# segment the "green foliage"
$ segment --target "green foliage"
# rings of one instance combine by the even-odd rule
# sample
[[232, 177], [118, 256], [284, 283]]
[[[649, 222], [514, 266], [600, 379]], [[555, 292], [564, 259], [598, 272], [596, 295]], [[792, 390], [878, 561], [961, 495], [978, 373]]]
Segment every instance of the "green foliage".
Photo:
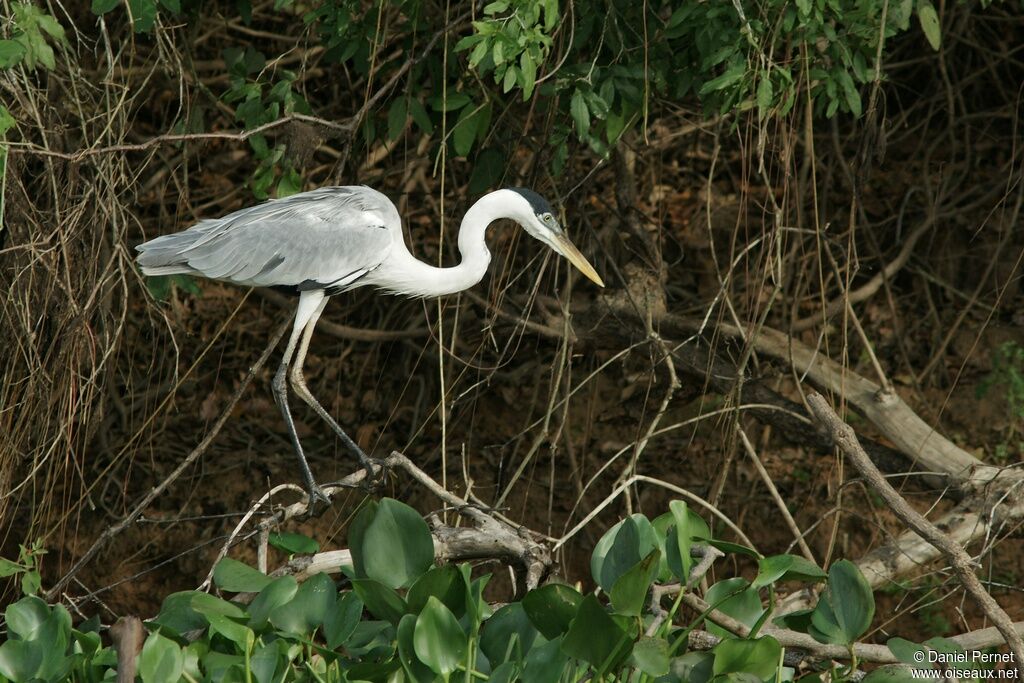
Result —
[[[352, 578], [339, 589], [325, 573], [298, 584], [293, 577], [272, 578], [239, 562], [226, 559], [216, 565], [213, 581], [221, 591], [248, 593], [248, 604], [191, 590], [170, 595], [148, 625], [149, 633], [138, 659], [141, 681], [215, 680], [234, 681], [406, 681], [423, 682], [476, 680], [554, 683], [582, 680], [683, 682], [792, 680], [794, 672], [782, 666], [783, 649], [772, 636], [755, 634], [774, 602], [758, 590], [773, 590], [775, 581], [826, 581], [823, 597], [813, 612], [787, 623], [824, 641], [850, 645], [869, 628], [874, 602], [863, 578], [852, 564], [840, 561], [826, 574], [804, 559], [786, 555], [759, 559], [759, 573], [753, 583], [739, 577], [716, 582], [703, 598], [715, 608], [754, 629], [743, 638], [700, 616], [690, 621], [679, 612], [679, 599], [652, 606], [651, 589], [675, 584], [682, 559], [670, 555], [712, 542], [706, 523], [678, 502], [654, 522], [636, 513], [606, 532], [594, 553], [594, 578], [609, 591], [584, 594], [569, 586], [553, 583], [528, 592], [523, 598], [493, 611], [482, 596], [488, 575], [473, 578], [470, 566], [434, 566], [430, 533], [420, 515], [399, 501], [385, 499], [364, 505], [349, 528], [354, 567], [342, 568]], [[106, 680], [112, 676], [115, 657], [94, 632], [73, 629], [68, 611], [29, 596], [11, 605], [5, 613], [9, 638], [0, 648], [0, 680]], [[686, 652], [687, 634], [703, 623], [722, 639], [712, 650]], [[921, 648], [950, 649], [950, 641], [934, 640], [921, 646], [894, 639], [888, 645], [902, 662]], [[872, 680], [901, 680], [902, 669], [892, 667]], [[25, 560], [3, 566], [25, 568]], [[832, 680], [843, 680], [845, 672], [837, 671]], [[664, 620], [652, 621], [656, 608]]]
[[47, 70], [53, 70], [56, 66], [54, 51], [50, 43], [66, 44], [65, 30], [55, 18], [40, 8], [28, 2], [17, 2], [12, 5], [13, 15], [13, 24], [9, 39], [0, 39], [0, 68], [10, 68], [20, 64], [31, 70], [41, 67]]
[[19, 555], [17, 561], [0, 558], [0, 578], [20, 576], [20, 589], [22, 594], [26, 596], [34, 595], [40, 591], [41, 579], [38, 569], [39, 558], [47, 552], [43, 547], [41, 541], [36, 540], [29, 546], [19, 545]]
[[[277, 0], [259, 11], [279, 14], [275, 22], [303, 22], [308, 46], [324, 50], [318, 64], [348, 73], [355, 84], [365, 80], [367, 90], [353, 95], [355, 109], [414, 55], [418, 57], [400, 83], [358, 123], [358, 137], [365, 146], [392, 145], [411, 130], [430, 139], [433, 156], [445, 146], [449, 157], [470, 160], [469, 190], [476, 194], [500, 183], [509, 153], [523, 141], [507, 115], [518, 106], [523, 119], [544, 121], [542, 155], [555, 175], [562, 172], [575, 144], [604, 157], [631, 128], [646, 126], [652, 106], [688, 99], [699, 101], [708, 117], [754, 111], [759, 122], [788, 117], [801, 98], [808, 98], [818, 116], [862, 115], [864, 86], [874, 81], [888, 41], [901, 33], [918, 30], [935, 50], [941, 45], [941, 18], [931, 0], [780, 0], [707, 3], [678, 0], [639, 3], [628, 0], [496, 0], [485, 5], [459, 35], [446, 36], [423, 55], [425, 37], [439, 34], [450, 19], [419, 0], [367, 4], [348, 0], [317, 0], [300, 8], [289, 0]], [[313, 115], [329, 119], [352, 114], [317, 110], [294, 87], [298, 77], [253, 49], [230, 48], [224, 52], [230, 82], [219, 98], [235, 108], [235, 119], [248, 132], [291, 114]], [[260, 134], [248, 137], [256, 160], [250, 184], [255, 197], [284, 196], [302, 189], [302, 178], [289, 155], [285, 137]], [[122, 16], [136, 32], [152, 32], [164, 14], [178, 23], [198, 5], [177, 0], [92, 0], [92, 12], [105, 17]], [[0, 66], [22, 62], [52, 67], [53, 59], [45, 38], [64, 40], [58, 24], [26, 21], [11, 40], [0, 41]], [[242, 22], [254, 22], [252, 2], [241, 0], [234, 5]]]

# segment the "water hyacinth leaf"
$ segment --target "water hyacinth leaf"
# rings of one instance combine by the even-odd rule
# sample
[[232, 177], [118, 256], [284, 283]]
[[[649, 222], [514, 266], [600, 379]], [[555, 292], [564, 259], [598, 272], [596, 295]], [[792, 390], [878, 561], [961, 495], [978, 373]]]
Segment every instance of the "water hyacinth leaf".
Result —
[[612, 667], [629, 652], [629, 634], [619, 626], [604, 609], [593, 595], [587, 595], [583, 600], [576, 616], [573, 620], [562, 642], [562, 650], [570, 656], [590, 664], [596, 668], [607, 666]]
[[150, 621], [170, 630], [174, 634], [180, 635], [189, 631], [205, 628], [208, 622], [203, 615], [193, 608], [192, 601], [195, 596], [200, 594], [196, 591], [185, 591], [170, 594], [165, 598], [157, 615]]
[[325, 614], [335, 606], [337, 593], [332, 580], [325, 573], [320, 573], [308, 579], [300, 585], [293, 599], [277, 607], [271, 611], [269, 618], [270, 623], [280, 630], [290, 633], [302, 635], [310, 634], [323, 623]]
[[23, 640], [34, 640], [50, 616], [50, 608], [41, 598], [34, 596], [27, 596], [7, 606], [4, 615], [8, 631], [19, 636]]
[[521, 679], [533, 683], [558, 683], [568, 663], [568, 656], [561, 650], [562, 640], [559, 638], [543, 644], [535, 645], [527, 655]]
[[9, 640], [0, 645], [0, 674], [10, 681], [29, 681], [35, 679], [43, 660], [43, 648], [37, 643], [31, 641], [17, 640]]
[[927, 647], [899, 637], [895, 637], [888, 640], [886, 644], [889, 649], [892, 653], [901, 663], [918, 667], [927, 659]]
[[714, 677], [713, 667], [715, 658], [712, 652], [694, 651], [670, 660], [670, 671], [674, 681], [684, 681], [688, 683], [706, 683]]
[[773, 678], [781, 664], [782, 647], [773, 637], [766, 636], [755, 640], [745, 640], [729, 639], [721, 641], [713, 650], [715, 656], [713, 670], [715, 676], [731, 674], [750, 674], [758, 680]]
[[583, 596], [573, 588], [563, 584], [551, 583], [529, 592], [522, 601], [523, 609], [535, 628], [547, 639], [553, 640], [566, 632], [577, 613]]
[[303, 534], [291, 532], [276, 532], [270, 534], [268, 538], [269, 544], [279, 550], [292, 554], [312, 554], [320, 551], [320, 544], [315, 540]]
[[416, 683], [433, 683], [435, 675], [426, 664], [419, 660], [416, 654], [414, 644], [414, 632], [417, 619], [416, 615], [406, 614], [400, 621], [397, 630], [397, 639], [399, 658], [403, 669], [409, 679]]
[[377, 618], [384, 620], [396, 625], [408, 611], [407, 604], [399, 594], [387, 586], [371, 579], [352, 579], [353, 589], [370, 613]]
[[222, 590], [233, 592], [259, 592], [273, 580], [265, 574], [250, 566], [231, 558], [225, 557], [218, 562], [214, 569], [213, 579], [215, 584]]
[[178, 681], [181, 676], [184, 666], [184, 658], [180, 646], [172, 640], [154, 632], [148, 636], [138, 657], [138, 671], [143, 683], [166, 683], [170, 681]]
[[690, 570], [694, 564], [690, 553], [693, 543], [692, 539], [696, 530], [692, 527], [688, 508], [685, 502], [676, 500], [670, 502], [670, 511], [673, 521], [666, 538], [666, 550], [668, 566], [679, 581], [686, 585], [689, 579]]
[[414, 648], [418, 659], [426, 664], [431, 670], [447, 679], [465, 659], [468, 648], [467, 636], [450, 610], [434, 597], [430, 597], [416, 620], [413, 636]]
[[642, 560], [615, 581], [610, 592], [610, 601], [616, 613], [629, 616], [640, 616], [644, 606], [649, 590], [658, 570], [661, 556], [661, 552], [656, 547]]
[[631, 663], [638, 669], [651, 676], [661, 676], [669, 673], [669, 648], [668, 643], [665, 639], [644, 636], [634, 645], [631, 655]]
[[847, 645], [852, 644], [867, 631], [873, 619], [875, 606], [873, 594], [870, 586], [855, 564], [846, 559], [836, 563], [829, 569], [826, 589], [811, 616], [810, 634], [820, 642]]
[[409, 506], [392, 499], [385, 498], [378, 502], [371, 501], [360, 509], [351, 523], [349, 531], [349, 541], [356, 577], [374, 579], [390, 588], [404, 588], [410, 585], [430, 568], [434, 559], [433, 539], [426, 523], [420, 515]]
[[493, 667], [508, 661], [517, 661], [527, 654], [539, 637], [544, 640], [527, 615], [521, 603], [510, 603], [497, 610], [491, 619], [484, 623], [479, 645]]
[[781, 580], [818, 581], [823, 580], [829, 575], [816, 565], [803, 557], [789, 554], [783, 554], [758, 559], [758, 575], [752, 583], [753, 588], [761, 588]]
[[292, 576], [284, 576], [275, 579], [262, 590], [250, 604], [248, 610], [250, 618], [249, 623], [250, 627], [256, 630], [262, 629], [266, 624], [272, 611], [282, 605], [290, 601], [295, 595], [298, 589], [297, 580]]
[[346, 592], [338, 598], [333, 608], [329, 608], [324, 617], [323, 628], [324, 637], [329, 648], [335, 649], [346, 641], [358, 625], [364, 605], [357, 595], [353, 592]]
[[240, 618], [244, 617], [245, 613], [239, 606], [215, 596], [200, 592], [194, 592], [191, 597], [190, 602], [192, 608], [197, 612], [205, 616], [212, 614], [217, 614], [234, 618]]
[[488, 679], [488, 683], [511, 683], [516, 680], [521, 680], [517, 678], [518, 668], [515, 662], [510, 661], [502, 664], [493, 669]]
[[250, 666], [254, 677], [258, 683], [270, 683], [274, 681], [279, 668], [280, 663], [287, 661], [280, 648], [287, 641], [277, 640], [270, 643], [258, 646], [254, 650], [250, 660]]
[[921, 679], [920, 665], [915, 664], [914, 666], [900, 665], [888, 665], [880, 667], [872, 671], [862, 679], [862, 683], [910, 683]]
[[643, 559], [653, 550], [659, 547], [657, 533], [649, 520], [641, 514], [634, 514], [624, 519], [610, 529], [597, 543], [591, 557], [591, 572], [596, 582], [605, 590], [610, 591], [616, 580]]
[[[709, 589], [705, 598], [707, 602], [719, 611], [738, 620], [749, 627], [753, 627], [763, 615], [764, 611], [757, 590], [751, 587], [750, 583], [741, 577], [737, 577], [718, 582]], [[734, 637], [732, 633], [707, 619], [705, 623], [708, 631], [722, 638], [730, 638]]]
[[212, 614], [207, 616], [210, 623], [210, 630], [211, 634], [215, 633], [236, 644], [240, 650], [244, 651], [248, 650], [254, 641], [254, 636], [253, 631], [246, 626], [221, 615], [216, 614]]
[[423, 609], [430, 597], [435, 597], [448, 607], [454, 614], [459, 615], [465, 611], [466, 589], [462, 576], [456, 566], [448, 564], [440, 567], [432, 568], [422, 576], [410, 587], [405, 597], [410, 613], [418, 613]]

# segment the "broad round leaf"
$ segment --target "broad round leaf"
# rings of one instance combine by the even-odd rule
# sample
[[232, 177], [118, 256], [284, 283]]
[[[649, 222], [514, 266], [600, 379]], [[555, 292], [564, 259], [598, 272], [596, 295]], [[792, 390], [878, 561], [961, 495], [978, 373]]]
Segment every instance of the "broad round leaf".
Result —
[[323, 628], [325, 640], [331, 649], [335, 649], [346, 641], [358, 625], [364, 605], [357, 595], [353, 592], [346, 592], [338, 598], [335, 605], [325, 614]]
[[875, 605], [872, 591], [869, 584], [856, 565], [846, 559], [832, 565], [829, 571], [826, 590], [812, 616], [812, 635], [821, 641], [846, 645], [853, 643], [867, 631], [871, 624], [874, 614]]
[[0, 645], [0, 675], [12, 681], [28, 681], [34, 679], [42, 663], [43, 657], [43, 648], [39, 643], [20, 640], [9, 640]]
[[665, 639], [644, 636], [634, 645], [631, 657], [632, 664], [645, 673], [654, 676], [661, 676], [669, 672], [669, 650], [668, 643]]
[[818, 581], [827, 578], [827, 573], [805, 558], [790, 554], [782, 554], [759, 559], [759, 569], [758, 574], [752, 584], [754, 588], [764, 587], [781, 580]]
[[399, 658], [403, 669], [407, 677], [415, 683], [433, 683], [436, 676], [416, 655], [414, 643], [414, 632], [417, 619], [416, 615], [408, 614], [402, 617], [397, 629], [397, 639]]
[[644, 515], [634, 514], [624, 519], [610, 529], [598, 542], [592, 554], [591, 563], [592, 575], [597, 583], [606, 591], [610, 591], [616, 580], [642, 560], [653, 550], [659, 547], [657, 533], [651, 523]]
[[714, 649], [715, 658], [713, 670], [716, 675], [739, 673], [751, 675], [761, 680], [773, 677], [781, 664], [782, 647], [773, 637], [767, 636], [754, 640], [727, 639], [720, 642]]
[[561, 648], [561, 639], [555, 639], [543, 644], [537, 645], [528, 653], [522, 675], [519, 680], [534, 683], [559, 683], [568, 662], [568, 658]]
[[[762, 616], [764, 611], [758, 592], [750, 586], [749, 582], [740, 577], [719, 581], [708, 590], [705, 600], [716, 609], [740, 621], [749, 627], [753, 627]], [[731, 638], [735, 636], [730, 632], [706, 619], [707, 630], [712, 633], [722, 638]]]
[[385, 620], [396, 625], [408, 611], [406, 603], [394, 590], [385, 585], [371, 579], [352, 579], [353, 590], [358, 596], [372, 615], [379, 619]]
[[214, 570], [213, 578], [217, 586], [223, 590], [233, 592], [259, 592], [273, 580], [265, 574], [250, 566], [231, 558], [225, 557], [218, 562]]
[[520, 661], [530, 650], [539, 637], [543, 643], [543, 638], [531, 622], [524, 609], [522, 603], [510, 603], [500, 608], [483, 626], [480, 641], [480, 647], [493, 667], [508, 661]]
[[603, 666], [613, 666], [629, 653], [630, 640], [629, 636], [604, 609], [593, 595], [586, 595], [562, 642], [562, 649], [566, 654], [588, 663], [599, 669]]
[[156, 632], [149, 635], [138, 658], [138, 671], [143, 683], [166, 683], [179, 680], [184, 666], [184, 658], [181, 648], [178, 644]]
[[310, 554], [318, 552], [320, 548], [319, 542], [305, 535], [291, 532], [282, 532], [280, 533], [271, 533], [268, 538], [268, 542], [274, 547], [285, 552], [293, 554]]
[[642, 560], [616, 580], [610, 592], [611, 603], [616, 613], [631, 616], [640, 616], [644, 606], [649, 589], [658, 571], [661, 554], [656, 547]]
[[9, 605], [5, 611], [5, 619], [8, 631], [19, 636], [23, 640], [33, 640], [50, 617], [50, 607], [40, 598], [34, 595], [25, 597]]
[[522, 606], [535, 628], [549, 640], [559, 637], [567, 631], [578, 610], [583, 598], [581, 594], [572, 587], [562, 584], [552, 583], [529, 592], [522, 600]]
[[465, 603], [467, 595], [467, 588], [464, 582], [463, 577], [456, 566], [449, 564], [439, 567], [433, 567], [419, 578], [409, 589], [406, 595], [406, 600], [410, 612], [417, 613], [421, 611], [430, 597], [435, 597], [447, 606], [453, 613], [459, 616], [465, 611]]
[[278, 629], [291, 633], [305, 635], [312, 634], [315, 629], [322, 624], [327, 611], [334, 608], [337, 594], [333, 582], [326, 574], [320, 573], [310, 578], [300, 585], [293, 599], [273, 609], [268, 620]]
[[393, 499], [385, 498], [378, 503], [370, 502], [362, 507], [350, 525], [349, 540], [354, 569], [358, 577], [376, 580], [391, 588], [401, 588], [408, 587], [432, 566], [434, 558], [433, 539], [426, 523], [414, 509]]
[[418, 659], [424, 663], [434, 672], [446, 678], [465, 660], [468, 647], [468, 638], [450, 610], [436, 598], [430, 596], [426, 605], [417, 618], [413, 635], [413, 644]]
[[285, 576], [275, 579], [263, 589], [251, 603], [248, 610], [250, 617], [249, 626], [256, 630], [262, 629], [266, 624], [270, 615], [276, 608], [289, 602], [295, 595], [298, 589], [298, 584], [293, 576]]

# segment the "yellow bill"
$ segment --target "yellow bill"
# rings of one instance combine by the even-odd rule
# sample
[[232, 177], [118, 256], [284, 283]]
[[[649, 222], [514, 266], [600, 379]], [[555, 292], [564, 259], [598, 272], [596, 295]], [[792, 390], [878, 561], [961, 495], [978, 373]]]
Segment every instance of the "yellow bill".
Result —
[[606, 286], [593, 267], [577, 248], [565, 235], [557, 235], [554, 239], [556, 245], [561, 254], [566, 258], [583, 274], [594, 283], [601, 287]]

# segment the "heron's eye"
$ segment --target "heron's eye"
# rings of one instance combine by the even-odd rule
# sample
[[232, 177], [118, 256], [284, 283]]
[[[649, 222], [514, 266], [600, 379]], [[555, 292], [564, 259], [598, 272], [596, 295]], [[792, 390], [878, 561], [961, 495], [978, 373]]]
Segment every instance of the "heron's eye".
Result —
[[542, 219], [545, 223], [551, 223], [553, 220], [553, 215], [550, 213], [547, 213], [543, 214]]

